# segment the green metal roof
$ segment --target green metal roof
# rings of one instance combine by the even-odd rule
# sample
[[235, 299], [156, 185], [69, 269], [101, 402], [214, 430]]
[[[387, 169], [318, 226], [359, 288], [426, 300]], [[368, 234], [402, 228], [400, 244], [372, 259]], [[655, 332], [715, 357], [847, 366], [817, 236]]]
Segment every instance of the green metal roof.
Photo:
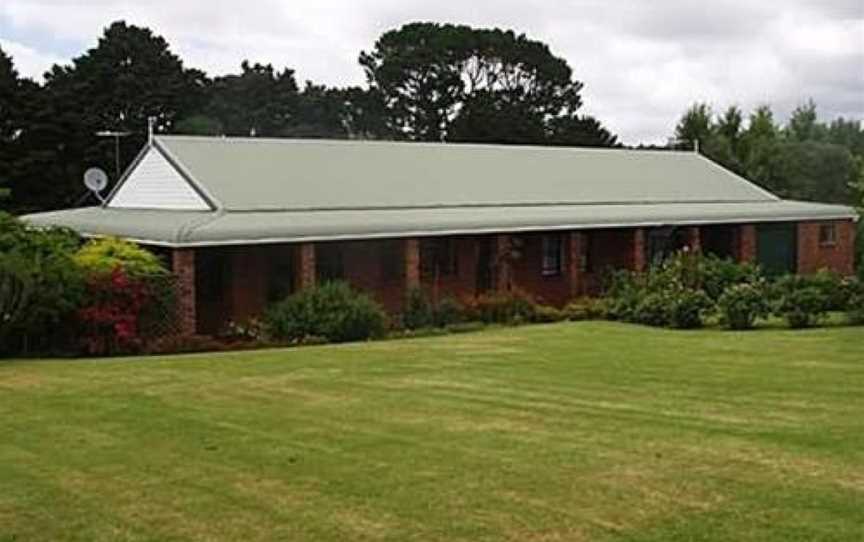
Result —
[[421, 236], [626, 227], [839, 219], [853, 219], [856, 215], [851, 209], [843, 206], [784, 201], [750, 203], [520, 206], [515, 207], [449, 208], [410, 210], [362, 210], [247, 212], [207, 212], [112, 209], [96, 207], [30, 215], [26, 220], [38, 226], [62, 225], [89, 235], [114, 235], [152, 244], [172, 246], [196, 246]]
[[156, 138], [156, 145], [221, 208], [227, 210], [358, 209], [564, 204], [776, 201], [776, 197], [695, 153], [586, 148], [347, 141], [165, 136]]
[[[215, 210], [164, 210], [99, 207], [43, 213], [23, 217], [34, 226], [68, 226], [86, 235], [114, 235], [157, 245], [182, 246], [285, 242], [599, 228], [840, 219], [857, 219], [856, 211], [846, 206], [784, 201], [697, 154], [680, 152], [417, 143], [169, 137], [156, 137], [153, 148], [145, 150], [129, 171], [133, 171], [148, 152], [160, 152], [187, 183]], [[149, 170], [138, 182], [159, 181], [160, 170]], [[124, 179], [132, 183], [136, 177], [128, 172]], [[150, 188], [168, 186], [155, 182]]]

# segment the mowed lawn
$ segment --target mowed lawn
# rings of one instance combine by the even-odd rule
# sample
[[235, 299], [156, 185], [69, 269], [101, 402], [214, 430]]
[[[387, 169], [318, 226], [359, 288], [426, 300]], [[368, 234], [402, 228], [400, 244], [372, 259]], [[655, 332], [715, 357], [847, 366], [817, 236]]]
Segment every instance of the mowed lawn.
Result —
[[434, 338], [253, 352], [101, 360], [0, 362], [0, 541], [242, 540], [864, 540], [864, 328], [835, 328], [804, 331], [680, 332], [598, 322], [524, 327]]

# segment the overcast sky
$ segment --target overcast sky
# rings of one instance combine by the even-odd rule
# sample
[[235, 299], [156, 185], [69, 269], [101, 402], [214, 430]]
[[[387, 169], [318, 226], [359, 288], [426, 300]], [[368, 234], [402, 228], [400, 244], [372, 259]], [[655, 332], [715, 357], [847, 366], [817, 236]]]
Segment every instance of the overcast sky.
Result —
[[0, 46], [13, 56], [20, 73], [37, 78], [54, 63], [65, 63], [94, 45], [103, 28], [116, 19], [147, 26], [164, 36], [188, 65], [204, 69], [212, 75], [238, 70], [243, 58], [295, 69], [300, 82], [307, 79], [331, 85], [353, 85], [365, 82], [356, 58], [384, 31], [412, 21], [427, 20], [509, 28], [549, 44], [554, 53], [565, 58], [584, 85], [585, 112], [593, 114], [628, 143], [664, 142], [682, 111], [693, 101], [709, 101], [717, 110], [735, 102], [747, 110], [765, 102], [772, 105], [780, 118], [812, 96], [823, 119], [841, 116], [864, 119], [864, 0], [714, 0], [707, 2], [680, 0], [499, 0], [483, 2], [460, 0], [71, 0], [1, 0], [0, 5]]

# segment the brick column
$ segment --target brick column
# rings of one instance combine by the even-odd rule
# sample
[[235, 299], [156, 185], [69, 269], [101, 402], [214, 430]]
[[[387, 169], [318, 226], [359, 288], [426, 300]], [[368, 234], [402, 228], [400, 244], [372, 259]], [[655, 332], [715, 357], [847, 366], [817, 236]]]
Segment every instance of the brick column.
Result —
[[195, 270], [195, 250], [190, 248], [181, 248], [172, 250], [172, 269], [177, 281], [177, 296], [178, 330], [181, 335], [194, 335], [197, 331], [196, 311]]
[[701, 232], [700, 227], [696, 226], [687, 228], [687, 244], [690, 250], [694, 252], [700, 252], [702, 247], [701, 246]]
[[737, 250], [739, 262], [746, 263], [752, 263], [756, 261], [757, 247], [757, 242], [756, 229], [755, 225], [750, 224], [746, 224], [739, 227], [737, 234]]
[[407, 239], [403, 241], [403, 257], [405, 289], [409, 290], [420, 287], [421, 283], [420, 274], [421, 267], [420, 256], [420, 244], [418, 239]]
[[646, 232], [644, 228], [638, 228], [634, 230], [633, 245], [633, 252], [632, 256], [633, 264], [633, 270], [640, 273], [646, 271], [647, 267], [646, 242]]
[[568, 281], [570, 289], [570, 297], [573, 298], [580, 296], [583, 292], [582, 277], [582, 259], [585, 248], [585, 234], [582, 232], [571, 232], [568, 237], [567, 254], [567, 269]]
[[297, 252], [298, 259], [297, 266], [297, 290], [315, 287], [317, 275], [315, 247], [315, 243], [303, 243], [298, 245]]
[[511, 256], [512, 252], [511, 243], [511, 239], [509, 235], [499, 235], [495, 237], [495, 289], [498, 291], [509, 291], [511, 288]]

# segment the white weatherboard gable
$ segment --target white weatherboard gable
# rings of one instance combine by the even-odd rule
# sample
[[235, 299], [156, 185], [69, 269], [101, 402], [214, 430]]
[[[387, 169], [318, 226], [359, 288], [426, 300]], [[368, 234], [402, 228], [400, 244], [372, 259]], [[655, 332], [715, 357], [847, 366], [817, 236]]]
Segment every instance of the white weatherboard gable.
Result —
[[107, 206], [111, 208], [185, 210], [195, 210], [208, 211], [210, 207], [177, 170], [156, 148], [150, 148], [110, 200]]

